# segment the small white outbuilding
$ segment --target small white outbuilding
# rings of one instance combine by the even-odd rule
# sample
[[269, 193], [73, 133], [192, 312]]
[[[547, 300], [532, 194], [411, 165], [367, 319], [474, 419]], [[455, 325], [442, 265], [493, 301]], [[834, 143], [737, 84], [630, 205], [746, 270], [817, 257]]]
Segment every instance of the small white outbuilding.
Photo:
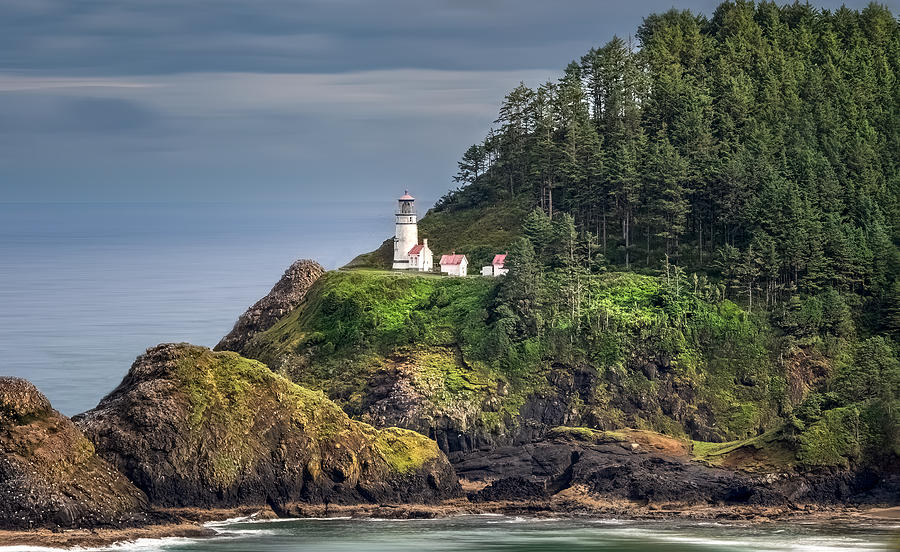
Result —
[[504, 267], [507, 254], [496, 254], [491, 264], [483, 267], [481, 272], [483, 276], [494, 277], [504, 275], [508, 273], [508, 269]]
[[466, 276], [468, 261], [465, 255], [461, 254], [452, 254], [450, 255], [442, 255], [440, 262], [440, 268], [442, 273], [446, 273], [450, 276]]
[[418, 244], [412, 247], [408, 253], [408, 263], [409, 269], [426, 272], [430, 272], [433, 267], [433, 256], [432, 252], [428, 246], [428, 240], [424, 239], [422, 244]]

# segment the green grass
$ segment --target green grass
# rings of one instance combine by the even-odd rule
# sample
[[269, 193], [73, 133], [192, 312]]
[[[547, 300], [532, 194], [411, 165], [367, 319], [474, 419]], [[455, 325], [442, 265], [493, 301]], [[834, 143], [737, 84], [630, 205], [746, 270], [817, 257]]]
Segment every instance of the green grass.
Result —
[[288, 353], [312, 350], [325, 357], [348, 355], [372, 349], [384, 352], [403, 344], [447, 345], [460, 342], [460, 336], [472, 328], [482, 327], [495, 281], [481, 277], [457, 278], [371, 270], [329, 272], [321, 278], [311, 290], [304, 303], [251, 343], [249, 348], [255, 358], [269, 359]]
[[691, 458], [713, 465], [742, 469], [747, 471], [770, 472], [790, 471], [798, 464], [795, 448], [785, 440], [781, 429], [768, 431], [750, 438], [721, 443], [692, 441]]
[[505, 252], [513, 241], [521, 235], [521, 223], [530, 210], [529, 204], [520, 200], [510, 200], [475, 208], [455, 211], [429, 211], [419, 223], [419, 238], [428, 238], [430, 247], [436, 256], [436, 262], [440, 255], [454, 252], [467, 254], [469, 262], [470, 272], [475, 272], [492, 259], [494, 254]]
[[[497, 351], [496, 331], [489, 318], [498, 280], [478, 277], [456, 278], [368, 269], [328, 272], [313, 287], [301, 305], [251, 341], [245, 354], [287, 371], [292, 379], [310, 388], [322, 390], [353, 416], [365, 411], [370, 382], [379, 372], [404, 367], [412, 372], [412, 382], [436, 410], [457, 408], [460, 416], [483, 428], [497, 428], [515, 418], [528, 397], [549, 387], [547, 376], [550, 360], [596, 366], [602, 378], [595, 400], [574, 407], [606, 420], [611, 425], [628, 425], [684, 438], [687, 430], [652, 400], [674, 384], [692, 399], [685, 412], [704, 407], [713, 413], [717, 430], [730, 439], [746, 438], [776, 425], [784, 377], [769, 357], [771, 336], [767, 324], [727, 301], [714, 305], [688, 293], [675, 294], [665, 288], [659, 278], [629, 273], [605, 273], [588, 279], [579, 339], [553, 342], [552, 335], [566, 336], [572, 329], [548, 328], [546, 336], [512, 344], [509, 352]], [[638, 359], [669, 359], [668, 369], [654, 379], [644, 374]], [[624, 398], [649, 405], [628, 416], [614, 404]], [[498, 397], [500, 388], [508, 394]]]
[[548, 434], [552, 437], [560, 437], [569, 438], [585, 442], [598, 443], [623, 442], [628, 440], [627, 435], [623, 432], [599, 430], [585, 427], [578, 427], [558, 426], [551, 429]]
[[[602, 421], [604, 427], [632, 427], [687, 438], [691, 419], [699, 419], [719, 438], [728, 441], [735, 450], [720, 451], [716, 445], [697, 444], [699, 456], [757, 465], [842, 465], [858, 456], [859, 444], [848, 450], [847, 440], [825, 421], [806, 428], [808, 444], [803, 444], [799, 459], [782, 441], [753, 440], [783, 425], [787, 382], [784, 364], [777, 360], [778, 342], [773, 329], [762, 316], [748, 313], [730, 301], [714, 303], [683, 290], [677, 294], [658, 277], [616, 272], [589, 277], [578, 332], [549, 324], [543, 335], [507, 344], [507, 349], [498, 350], [497, 329], [490, 318], [499, 280], [478, 277], [456, 278], [368, 269], [330, 271], [315, 284], [301, 305], [251, 341], [246, 353], [284, 371], [301, 385], [324, 392], [352, 416], [362, 416], [370, 405], [372, 382], [385, 377], [407, 379], [422, 398], [427, 416], [452, 416], [465, 431], [507, 431], [531, 397], [553, 391], [551, 361], [570, 367], [589, 365], [598, 372], [589, 396], [575, 396], [567, 407], [582, 416]], [[239, 387], [229, 391], [229, 382], [217, 382], [225, 397], [242, 393]], [[771, 446], [771, 455], [759, 450]]]

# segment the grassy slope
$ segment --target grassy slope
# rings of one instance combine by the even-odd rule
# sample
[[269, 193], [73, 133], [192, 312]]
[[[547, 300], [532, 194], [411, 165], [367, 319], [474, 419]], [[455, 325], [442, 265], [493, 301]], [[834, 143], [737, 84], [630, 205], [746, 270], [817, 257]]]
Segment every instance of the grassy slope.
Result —
[[[505, 413], [513, 414], [540, 379], [533, 373], [510, 376], [499, 372], [482, 359], [481, 348], [485, 339], [487, 309], [497, 281], [478, 277], [462, 279], [367, 270], [328, 272], [313, 288], [303, 304], [251, 342], [247, 354], [277, 366], [288, 366], [292, 378], [304, 385], [323, 390], [353, 415], [361, 414], [372, 376], [383, 370], [399, 370], [409, 373], [417, 388], [425, 392], [438, 408], [453, 406], [474, 423], [496, 424]], [[507, 389], [508, 397], [495, 412], [483, 412], [480, 407], [484, 400], [497, 394], [500, 388]]]
[[[529, 206], [521, 202], [506, 201], [477, 208], [455, 211], [440, 211], [429, 210], [419, 222], [418, 229], [420, 240], [425, 238], [429, 239], [429, 247], [434, 251], [436, 264], [442, 254], [448, 254], [452, 252], [465, 253], [470, 260], [470, 273], [488, 263], [495, 253], [504, 252], [512, 241], [519, 235], [522, 221], [529, 210]], [[393, 242], [389, 238], [375, 251], [361, 254], [347, 264], [344, 268], [366, 268], [385, 269], [390, 267], [393, 253]]]

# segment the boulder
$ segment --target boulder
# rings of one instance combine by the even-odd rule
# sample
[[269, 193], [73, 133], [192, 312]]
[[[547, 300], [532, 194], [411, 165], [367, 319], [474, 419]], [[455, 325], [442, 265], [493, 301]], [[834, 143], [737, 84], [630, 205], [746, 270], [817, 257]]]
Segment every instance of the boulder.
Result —
[[123, 525], [143, 521], [147, 497], [111, 465], [96, 454], [93, 445], [69, 419], [53, 409], [49, 401], [27, 380], [0, 376], [0, 529], [61, 528], [86, 528]]
[[277, 511], [288, 503], [433, 502], [462, 493], [454, 471], [434, 441], [410, 430], [391, 428], [379, 430], [351, 419], [321, 393], [303, 388], [272, 372], [263, 364], [229, 352], [218, 352], [187, 344], [167, 344], [154, 347], [138, 358], [121, 384], [94, 409], [75, 418], [80, 428], [93, 440], [99, 453], [122, 471], [159, 506], [226, 507], [244, 505], [270, 505]]

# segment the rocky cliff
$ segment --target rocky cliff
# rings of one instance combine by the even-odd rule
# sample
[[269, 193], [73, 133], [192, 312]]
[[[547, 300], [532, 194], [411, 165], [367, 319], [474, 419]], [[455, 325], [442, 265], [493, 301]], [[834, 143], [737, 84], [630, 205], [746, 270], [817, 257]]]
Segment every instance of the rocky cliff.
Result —
[[523, 446], [504, 447], [453, 454], [455, 465], [460, 477], [490, 483], [469, 497], [474, 501], [528, 501], [564, 498], [577, 490], [586, 496], [602, 499], [620, 499], [652, 504], [786, 506], [797, 504], [835, 504], [894, 503], [900, 488], [900, 477], [876, 472], [827, 469], [803, 473], [736, 470], [697, 460], [690, 443], [651, 432], [638, 430], [600, 431], [587, 428], [558, 427], [549, 431], [545, 437]]
[[409, 430], [393, 428], [380, 429], [352, 420], [321, 393], [307, 390], [270, 371], [265, 365], [230, 352], [217, 352], [186, 344], [159, 345], [138, 358], [121, 384], [94, 409], [76, 417], [76, 423], [94, 442], [100, 454], [123, 472], [159, 506], [223, 506], [268, 504], [277, 510], [288, 503], [430, 502], [459, 494], [459, 485], [452, 467], [433, 441]]
[[313, 283], [327, 271], [320, 264], [312, 260], [302, 259], [295, 262], [290, 266], [268, 294], [253, 305], [239, 317], [233, 329], [216, 345], [215, 349], [238, 351], [256, 334], [269, 328], [272, 324], [297, 306], [302, 300]]
[[55, 411], [49, 402], [31, 383], [18, 378], [0, 377], [0, 529], [58, 528], [111, 526], [140, 522], [145, 519], [143, 512], [147, 504], [147, 497], [111, 465], [96, 454], [93, 446], [68, 418]]

